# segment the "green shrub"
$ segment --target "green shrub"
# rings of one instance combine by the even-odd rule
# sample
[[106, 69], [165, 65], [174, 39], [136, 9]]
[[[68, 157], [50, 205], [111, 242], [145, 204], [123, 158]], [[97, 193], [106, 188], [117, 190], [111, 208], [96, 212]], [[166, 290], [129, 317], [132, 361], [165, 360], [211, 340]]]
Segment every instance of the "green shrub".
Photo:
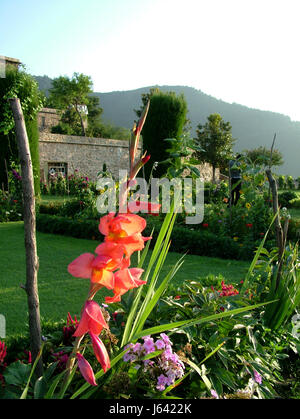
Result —
[[19, 158], [16, 141], [13, 116], [7, 98], [17, 96], [20, 100], [24, 116], [28, 137], [30, 149], [33, 168], [35, 194], [39, 195], [40, 191], [39, 145], [38, 143], [39, 137], [37, 121], [37, 113], [42, 106], [43, 102], [43, 97], [38, 88], [37, 84], [32, 77], [24, 71], [18, 70], [11, 66], [7, 66], [5, 78], [0, 78], [0, 157], [0, 185], [4, 184], [6, 189], [7, 183], [6, 167], [10, 169], [10, 162], [18, 162]]
[[281, 207], [290, 207], [290, 201], [294, 199], [298, 198], [296, 192], [292, 191], [285, 191], [278, 194], [278, 202]]
[[59, 234], [73, 237], [91, 239], [102, 240], [102, 236], [98, 229], [98, 222], [95, 220], [73, 220], [73, 219], [61, 216], [44, 214], [37, 214], [36, 220], [36, 224], [37, 230], [42, 232], [55, 234]]
[[[161, 162], [165, 160], [169, 157], [169, 153], [166, 151], [170, 146], [163, 140], [169, 138], [174, 138], [178, 139], [182, 133], [184, 125], [186, 121], [187, 105], [183, 95], [178, 96], [173, 92], [164, 92], [158, 91], [150, 97], [150, 105], [146, 121], [142, 130], [143, 142], [143, 149], [148, 151], [151, 156], [151, 162]], [[167, 172], [168, 166], [163, 164], [157, 166], [154, 176], [159, 178]], [[152, 168], [151, 164], [147, 164], [145, 167], [145, 173], [147, 179], [150, 175]]]
[[300, 198], [293, 198], [295, 199], [291, 199], [289, 202], [289, 207], [292, 208], [296, 208], [300, 209]]
[[[187, 252], [190, 254], [239, 260], [247, 260], [251, 259], [256, 248], [259, 246], [260, 240], [250, 241], [246, 238], [244, 242], [237, 242], [229, 236], [219, 236], [209, 231], [203, 230], [194, 230], [184, 226], [174, 226], [172, 234], [172, 240], [170, 250], [174, 252], [183, 253]], [[95, 240], [102, 241], [103, 237], [98, 229], [99, 220], [93, 219], [76, 219], [55, 215], [43, 214], [41, 213], [37, 215], [36, 224], [37, 230], [42, 232]], [[147, 216], [147, 226], [145, 230], [145, 235], [150, 237], [153, 227], [154, 229], [152, 235], [154, 243], [162, 223], [153, 216]], [[274, 245], [274, 240], [269, 240], [265, 248], [269, 248]]]
[[60, 212], [64, 204], [60, 202], [51, 202], [47, 204], [39, 204], [38, 209], [40, 214], [59, 215]]
[[298, 241], [300, 238], [300, 221], [299, 221], [292, 218], [290, 220], [289, 218], [288, 236], [288, 240], [294, 241]]
[[278, 178], [278, 183], [279, 189], [285, 189], [286, 185], [286, 179], [285, 175], [279, 175]]
[[288, 190], [289, 189], [295, 189], [295, 182], [292, 176], [288, 175], [290, 176], [287, 176], [286, 181]]

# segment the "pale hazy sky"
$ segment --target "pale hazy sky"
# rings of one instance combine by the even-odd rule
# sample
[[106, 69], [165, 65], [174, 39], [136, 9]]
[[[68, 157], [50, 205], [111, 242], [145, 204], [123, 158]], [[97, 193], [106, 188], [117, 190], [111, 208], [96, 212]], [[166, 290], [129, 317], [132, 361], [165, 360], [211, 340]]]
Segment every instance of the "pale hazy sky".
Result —
[[34, 75], [47, 75], [51, 78], [81, 72], [92, 77], [95, 92], [106, 92], [120, 90], [129, 90], [152, 85], [180, 85], [191, 86], [226, 102], [234, 102], [254, 108], [282, 113], [300, 122], [300, 56], [299, 52], [300, 32], [300, 0], [83, 0], [0, 0], [0, 54], [18, 58], [26, 65], [27, 71]]

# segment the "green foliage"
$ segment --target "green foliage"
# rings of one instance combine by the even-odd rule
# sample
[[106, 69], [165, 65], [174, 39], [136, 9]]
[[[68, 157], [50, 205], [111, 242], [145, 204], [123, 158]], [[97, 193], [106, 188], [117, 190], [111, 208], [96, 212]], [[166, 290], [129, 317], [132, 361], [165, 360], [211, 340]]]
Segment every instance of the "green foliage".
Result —
[[290, 176], [290, 175], [286, 177], [286, 182], [288, 190], [289, 189], [295, 189], [295, 182], [292, 176]]
[[10, 170], [10, 164], [13, 162], [18, 162], [18, 153], [14, 129], [14, 122], [12, 112], [7, 98], [18, 97], [20, 100], [25, 120], [30, 149], [33, 168], [35, 193], [38, 196], [40, 191], [39, 173], [40, 169], [39, 164], [39, 151], [38, 140], [39, 136], [37, 122], [37, 113], [43, 105], [44, 97], [42, 93], [38, 90], [37, 84], [32, 77], [23, 70], [18, 71], [13, 67], [8, 67], [5, 78], [0, 78], [0, 162], [0, 184], [7, 188], [7, 170]]
[[[92, 82], [90, 77], [83, 74], [75, 73], [71, 79], [64, 76], [59, 77], [53, 80], [52, 86], [49, 90], [50, 94], [47, 100], [48, 106], [60, 109], [61, 113], [61, 120], [59, 124], [52, 128], [51, 132], [60, 134], [73, 135], [82, 135], [92, 137], [120, 139], [128, 140], [130, 137], [130, 130], [117, 126], [112, 123], [102, 121], [101, 117], [103, 112], [99, 102], [99, 97], [92, 95]], [[88, 114], [84, 115], [80, 108], [81, 105], [86, 105]], [[85, 119], [87, 122], [87, 129], [85, 126]]]
[[278, 178], [278, 183], [279, 189], [285, 189], [286, 185], [286, 179], [285, 175], [279, 175]]
[[272, 150], [272, 155], [270, 150], [263, 146], [260, 146], [260, 147], [248, 150], [245, 150], [245, 156], [247, 160], [249, 160], [250, 164], [262, 166], [266, 167], [270, 166], [270, 167], [283, 165], [282, 164], [284, 163], [282, 154], [279, 150], [275, 149]]
[[[279, 385], [287, 379], [294, 384], [288, 395], [297, 395], [297, 373], [296, 363], [290, 353], [299, 354], [299, 341], [292, 335], [289, 323], [284, 329], [280, 323], [276, 332], [265, 327], [265, 313], [277, 303], [272, 300], [267, 303], [268, 287], [270, 262], [276, 250], [268, 254], [262, 243], [251, 264], [247, 277], [247, 287], [236, 280], [234, 284], [225, 284], [222, 276], [187, 281], [178, 288], [167, 288], [184, 261], [184, 256], [162, 275], [163, 268], [170, 245], [171, 232], [173, 238], [175, 216], [171, 212], [167, 215], [158, 235], [149, 262], [145, 263], [150, 241], [139, 258], [139, 267], [145, 267], [144, 277], [147, 281], [147, 285], [131, 291], [120, 302], [110, 306], [110, 310], [116, 310], [110, 321], [115, 322], [108, 336], [103, 336], [110, 348], [111, 367], [105, 375], [102, 369], [96, 373], [98, 388], [91, 387], [80, 377], [75, 368], [67, 392], [58, 394], [62, 377], [58, 367], [62, 359], [57, 357], [58, 363], [53, 363], [54, 352], [61, 351], [65, 354], [70, 353], [70, 344], [63, 343], [61, 330], [49, 329], [44, 362], [46, 366], [44, 376], [37, 381], [33, 379], [34, 366], [30, 368], [12, 363], [6, 370], [7, 382], [0, 397], [55, 398], [59, 397], [72, 398], [103, 398], [120, 397], [143, 398], [159, 398], [177, 397], [191, 399], [211, 396], [211, 390], [215, 390], [220, 398], [274, 398], [281, 394]], [[154, 335], [167, 331], [173, 343], [173, 352], [177, 352], [186, 369], [185, 375], [160, 393], [152, 390], [150, 377], [139, 375], [132, 365], [122, 362], [126, 351], [123, 346], [130, 342], [135, 343], [141, 336]], [[298, 293], [296, 298], [290, 293], [292, 282], [285, 280], [282, 288], [297, 305]], [[86, 357], [90, 361], [90, 346], [83, 342]], [[279, 307], [279, 312], [286, 309], [291, 310], [295, 308], [286, 303]], [[155, 352], [147, 356], [147, 361], [155, 360], [159, 353]], [[121, 324], [116, 318], [118, 312], [121, 317]], [[287, 264], [286, 273], [291, 270]], [[286, 254], [288, 262], [291, 254]]]
[[109, 122], [103, 121], [100, 118], [96, 120], [91, 121], [91, 117], [88, 118], [89, 122], [87, 131], [87, 135], [91, 137], [102, 138], [114, 139], [123, 140], [129, 140], [131, 135], [129, 129], [123, 127], [117, 126]]
[[[264, 328], [257, 311], [246, 312], [205, 324], [194, 325], [185, 329], [179, 328], [172, 333], [171, 337], [183, 360], [189, 365], [202, 365], [199, 369], [191, 370], [188, 378], [184, 380], [184, 385], [173, 390], [173, 394], [183, 398], [206, 397], [210, 394], [210, 390], [215, 390], [220, 397], [236, 394], [239, 390], [248, 388], [248, 394], [247, 398], [252, 398], [254, 392], [256, 397], [265, 398], [271, 398], [277, 395], [276, 386], [278, 380], [282, 380], [279, 362], [286, 357], [290, 347], [296, 342], [287, 331], [281, 330], [282, 335], [276, 338], [282, 345], [274, 343], [274, 334]], [[250, 293], [241, 294], [241, 284], [235, 285], [240, 294], [225, 296], [221, 296], [220, 290], [222, 285], [223, 278], [211, 276], [197, 281], [185, 281], [180, 288], [170, 290], [164, 297], [150, 321], [156, 323], [184, 319], [193, 316], [206, 316], [210, 313], [219, 313], [239, 307], [252, 301]], [[255, 372], [261, 375], [262, 383], [258, 385], [254, 380]], [[253, 387], [249, 388], [249, 379]]]
[[60, 234], [66, 236], [81, 238], [86, 238], [99, 240], [102, 238], [98, 230], [98, 222], [95, 220], [89, 220], [83, 219], [73, 220], [72, 217], [66, 217], [54, 215], [42, 214], [37, 214], [36, 221], [37, 230], [43, 232], [54, 234]]
[[205, 204], [218, 203], [227, 203], [229, 199], [228, 197], [229, 195], [228, 183], [224, 181], [222, 181], [218, 184], [211, 182], [205, 182], [204, 189], [204, 200]]
[[11, 163], [11, 169], [8, 173], [8, 189], [7, 191], [0, 189], [0, 222], [14, 221], [18, 221], [22, 219], [23, 215], [23, 203], [22, 180], [20, 174], [20, 167], [13, 162]]
[[269, 308], [267, 306], [263, 317], [266, 327], [277, 330], [282, 326], [285, 326], [299, 307], [300, 303], [300, 272], [299, 268], [300, 264], [300, 260], [298, 250], [298, 245], [289, 244], [285, 249], [282, 259], [278, 261], [278, 253], [270, 254], [266, 253], [266, 257], [264, 259], [264, 270], [267, 270], [269, 275], [269, 281], [266, 285], [269, 290], [267, 296], [267, 300], [277, 300]]
[[34, 187], [36, 197], [40, 194], [40, 171], [39, 148], [39, 134], [37, 118], [27, 121], [26, 126], [29, 141], [32, 164], [34, 183]]
[[196, 152], [197, 158], [203, 162], [206, 162], [211, 164], [213, 168], [213, 179], [214, 181], [216, 167], [223, 168], [227, 166], [227, 162], [232, 152], [232, 147], [235, 140], [232, 137], [230, 122], [225, 122], [219, 114], [215, 113], [207, 117], [207, 121], [204, 125], [198, 124], [196, 132], [196, 143], [199, 147], [200, 150]]
[[289, 202], [290, 209], [291, 208], [295, 208], [300, 209], [300, 198], [293, 198], [295, 199], [291, 199]]
[[62, 110], [62, 123], [68, 125], [72, 128], [73, 134], [78, 135], [79, 131], [84, 136], [86, 135], [86, 131], [84, 121], [86, 117], [80, 106], [89, 105], [91, 111], [97, 113], [98, 102], [97, 98], [89, 98], [89, 94], [92, 93], [92, 81], [90, 77], [79, 73], [74, 73], [72, 78], [65, 76], [61, 76], [53, 80], [47, 105]]
[[297, 192], [287, 190], [278, 194], [278, 202], [281, 207], [284, 207], [289, 208], [291, 204], [290, 203], [291, 200], [299, 198], [298, 197], [296, 193]]
[[163, 140], [169, 143], [169, 147], [166, 151], [170, 154], [169, 155], [168, 159], [163, 162], [168, 164], [167, 177], [171, 178], [175, 178], [179, 177], [183, 175], [192, 177], [193, 178], [197, 178], [201, 175], [196, 165], [201, 163], [193, 157], [193, 153], [199, 149], [194, 140], [186, 133], [184, 133], [178, 138], [170, 138]]
[[[249, 237], [247, 234], [244, 240], [239, 239], [238, 243], [233, 237], [221, 235], [206, 228], [190, 229], [185, 226], [176, 225], [173, 229], [172, 235], [173, 239], [170, 248], [171, 251], [181, 253], [187, 252], [192, 255], [196, 255], [214, 257], [218, 257], [226, 259], [245, 260], [251, 259], [255, 250], [259, 243], [259, 239], [249, 241]], [[67, 236], [97, 240], [102, 240], [102, 236], [98, 231], [98, 219], [85, 218], [85, 214], [78, 201], [71, 201], [63, 205], [40, 206], [40, 212], [37, 216], [37, 230], [44, 233], [61, 234]], [[151, 235], [152, 229], [155, 228], [152, 237], [156, 239], [161, 223], [161, 222], [154, 217], [149, 216], [147, 219], [147, 227], [144, 234]], [[57, 213], [64, 213], [68, 216], [57, 215]], [[270, 241], [268, 247], [272, 246], [274, 242]], [[55, 215], [50, 215], [51, 212], [56, 213]]]
[[[169, 155], [167, 151], [168, 147], [164, 141], [167, 138], [174, 138], [179, 140], [182, 133], [186, 118], [187, 108], [186, 102], [183, 95], [178, 96], [173, 92], [163, 92], [157, 91], [150, 98], [150, 105], [148, 115], [142, 131], [143, 143], [143, 149], [147, 151], [151, 156], [151, 160], [154, 162], [158, 162], [158, 166], [155, 171], [154, 177], [160, 177], [165, 174], [168, 168], [167, 164], [159, 163], [168, 159]], [[145, 165], [145, 172], [146, 178], [149, 178], [151, 171], [151, 165]]]

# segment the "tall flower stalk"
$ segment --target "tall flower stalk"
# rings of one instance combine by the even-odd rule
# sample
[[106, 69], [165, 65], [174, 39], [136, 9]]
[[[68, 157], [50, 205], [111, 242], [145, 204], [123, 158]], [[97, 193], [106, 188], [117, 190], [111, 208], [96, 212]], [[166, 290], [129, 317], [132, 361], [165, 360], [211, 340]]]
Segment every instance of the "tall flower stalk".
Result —
[[[104, 242], [97, 246], [94, 254], [85, 252], [68, 265], [68, 272], [75, 277], [90, 279], [90, 290], [85, 302], [81, 311], [81, 318], [73, 336], [76, 337], [73, 348], [66, 367], [66, 374], [61, 392], [61, 396], [65, 394], [76, 359], [79, 368], [86, 381], [93, 386], [97, 385], [93, 371], [91, 366], [80, 351], [81, 342], [85, 335], [89, 335], [90, 337], [95, 356], [105, 372], [110, 368], [110, 360], [105, 346], [99, 336], [103, 329], [109, 329], [99, 305], [93, 299], [95, 295], [101, 288], [105, 287], [113, 292], [113, 296], [104, 298], [106, 303], [113, 303], [121, 300], [121, 296], [131, 289], [136, 288], [147, 282], [141, 279], [144, 270], [140, 268], [130, 268], [130, 259], [133, 253], [143, 249], [147, 240], [152, 237], [143, 237], [142, 232], [146, 226], [146, 221], [141, 217], [128, 211], [120, 214], [110, 213], [100, 219], [99, 230], [104, 235]], [[137, 153], [140, 134], [148, 112], [149, 107], [148, 103], [137, 125], [133, 127], [129, 153], [130, 159], [129, 180], [123, 191], [122, 202], [127, 204], [127, 196], [130, 182], [134, 180], [140, 170], [150, 157], [145, 154], [138, 158]]]

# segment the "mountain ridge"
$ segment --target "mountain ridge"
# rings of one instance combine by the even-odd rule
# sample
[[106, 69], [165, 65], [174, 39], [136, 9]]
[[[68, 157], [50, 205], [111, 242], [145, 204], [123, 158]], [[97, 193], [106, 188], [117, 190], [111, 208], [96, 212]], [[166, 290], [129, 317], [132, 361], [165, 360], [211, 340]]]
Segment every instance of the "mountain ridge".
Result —
[[[195, 135], [197, 125], [205, 123], [210, 113], [219, 113], [225, 121], [230, 121], [233, 137], [237, 139], [233, 151], [240, 152], [244, 150], [264, 146], [270, 149], [275, 133], [276, 137], [275, 147], [283, 154], [284, 164], [276, 169], [277, 173], [288, 174], [296, 177], [300, 176], [300, 122], [291, 120], [289, 116], [271, 111], [262, 110], [235, 103], [229, 103], [189, 86], [166, 86], [156, 85], [143, 87], [131, 90], [106, 92], [96, 92], [92, 94], [100, 98], [100, 105], [103, 109], [103, 119], [116, 125], [131, 129], [136, 116], [134, 109], [138, 109], [142, 106], [141, 94], [149, 92], [150, 88], [157, 87], [163, 91], [172, 91], [178, 94], [184, 93], [188, 108], [188, 117], [191, 122], [191, 135]], [[47, 76], [34, 76], [39, 85], [39, 88], [47, 94], [51, 85], [52, 80]]]

